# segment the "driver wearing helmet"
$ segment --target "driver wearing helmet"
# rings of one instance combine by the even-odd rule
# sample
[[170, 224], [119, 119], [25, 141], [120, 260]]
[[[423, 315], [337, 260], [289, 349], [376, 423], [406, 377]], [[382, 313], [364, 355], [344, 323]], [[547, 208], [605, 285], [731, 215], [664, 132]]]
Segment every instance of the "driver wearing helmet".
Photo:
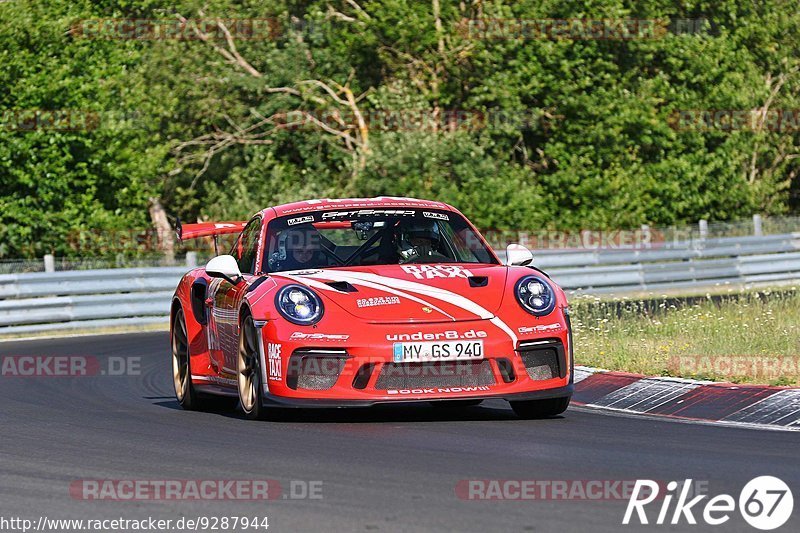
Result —
[[442, 238], [438, 225], [435, 221], [423, 220], [402, 220], [396, 228], [396, 235], [397, 251], [400, 257], [400, 263], [420, 262], [425, 263], [451, 260], [439, 251]]
[[272, 271], [286, 271], [321, 268], [328, 265], [320, 243], [321, 236], [314, 227], [290, 229], [283, 231], [278, 238], [278, 250], [271, 255], [269, 263]]

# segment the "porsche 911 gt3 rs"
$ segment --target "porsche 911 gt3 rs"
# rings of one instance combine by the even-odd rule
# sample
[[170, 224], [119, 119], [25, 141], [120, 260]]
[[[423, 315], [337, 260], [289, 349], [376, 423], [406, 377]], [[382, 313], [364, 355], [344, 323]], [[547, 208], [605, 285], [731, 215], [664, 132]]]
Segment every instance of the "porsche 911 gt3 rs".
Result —
[[458, 210], [444, 203], [406, 198], [383, 197], [366, 199], [313, 200], [266, 208], [248, 221], [183, 225], [178, 228], [180, 238], [239, 234], [231, 251], [184, 275], [174, 294], [171, 311], [172, 372], [176, 398], [185, 409], [202, 409], [214, 402], [237, 402], [249, 418], [261, 418], [274, 406], [301, 407], [367, 406], [390, 402], [432, 402], [439, 405], [474, 404], [489, 398], [506, 399], [518, 415], [525, 418], [554, 416], [567, 409], [573, 389], [572, 341], [566, 295], [545, 273], [531, 266], [532, 254], [520, 245], [509, 245], [504, 265], [471, 223]]

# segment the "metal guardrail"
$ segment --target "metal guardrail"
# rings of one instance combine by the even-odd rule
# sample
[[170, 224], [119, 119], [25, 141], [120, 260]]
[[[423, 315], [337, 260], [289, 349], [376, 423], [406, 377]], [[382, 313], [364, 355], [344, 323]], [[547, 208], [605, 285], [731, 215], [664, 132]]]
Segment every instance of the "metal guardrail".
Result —
[[[726, 284], [745, 285], [749, 284], [800, 281], [800, 232], [777, 235], [708, 239], [659, 244], [643, 249], [554, 250], [534, 251], [535, 265], [547, 271], [559, 284], [570, 292], [593, 294], [692, 289], [703, 289]], [[170, 297], [182, 274], [192, 266], [196, 258], [189, 257], [187, 266], [67, 271], [0, 275], [0, 335], [80, 328], [166, 323], [169, 311]]]
[[157, 267], [153, 268], [112, 269], [0, 275], [0, 335], [52, 330], [158, 323], [165, 322], [169, 312], [170, 299], [180, 278], [190, 267]]
[[773, 282], [784, 282], [800, 279], [800, 232], [780, 235], [712, 239], [665, 244], [661, 247], [635, 250], [597, 250], [592, 252], [580, 251], [565, 253], [545, 251], [536, 254], [535, 264], [546, 271], [563, 287], [574, 292], [601, 293], [617, 293], [712, 287], [727, 284], [746, 284]]

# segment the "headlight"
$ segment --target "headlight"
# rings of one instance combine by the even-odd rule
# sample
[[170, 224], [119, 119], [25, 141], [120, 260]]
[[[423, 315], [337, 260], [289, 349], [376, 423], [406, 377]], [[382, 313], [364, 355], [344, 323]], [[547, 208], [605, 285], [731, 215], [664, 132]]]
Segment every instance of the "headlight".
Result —
[[525, 310], [534, 315], [539, 316], [543, 316], [548, 314], [553, 311], [556, 301], [555, 292], [547, 281], [537, 276], [526, 276], [518, 281], [515, 287], [515, 294], [518, 302]]
[[312, 325], [320, 320], [324, 311], [323, 304], [317, 295], [312, 291], [300, 285], [290, 285], [281, 289], [276, 296], [276, 306], [283, 317], [293, 323], [301, 325]]

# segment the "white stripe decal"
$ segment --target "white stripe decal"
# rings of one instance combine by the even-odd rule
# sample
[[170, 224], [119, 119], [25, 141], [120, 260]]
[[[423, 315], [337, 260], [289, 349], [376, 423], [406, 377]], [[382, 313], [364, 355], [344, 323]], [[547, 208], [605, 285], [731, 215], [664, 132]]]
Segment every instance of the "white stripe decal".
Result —
[[510, 327], [498, 317], [495, 317], [490, 320], [493, 324], [507, 333], [511, 339], [514, 345], [515, 350], [518, 344], [518, 339], [516, 335]]
[[499, 318], [493, 313], [465, 297], [447, 290], [401, 279], [365, 273], [330, 271], [321, 271], [319, 275], [331, 277], [335, 281], [363, 282], [368, 282], [378, 285], [384, 290], [391, 290], [390, 284], [402, 290], [430, 296], [449, 303], [474, 314], [483, 319], [490, 319], [490, 322], [508, 334], [516, 346], [518, 339], [515, 333]]
[[395, 287], [401, 290], [434, 297], [439, 300], [455, 305], [463, 310], [470, 312], [483, 319], [490, 319], [495, 315], [465, 297], [443, 289], [401, 279], [364, 273], [331, 271], [325, 271], [324, 274], [337, 277], [342, 281], [363, 281], [374, 283], [384, 287]]
[[[444, 315], [455, 322], [456, 318], [429, 302], [414, 296], [405, 292], [399, 291], [387, 286], [362, 280], [356, 280], [354, 285], [359, 285], [370, 288], [381, 290], [388, 293], [403, 297], [429, 307]], [[307, 276], [297, 277], [285, 274], [281, 275], [295, 282], [324, 290], [339, 292], [335, 289], [325, 284]], [[336, 279], [336, 276], [330, 275], [330, 271], [324, 271], [317, 274], [332, 281], [354, 281], [350, 280]]]
[[[266, 280], [261, 284], [263, 286], [267, 284], [270, 284], [268, 289], [262, 291], [256, 299], [252, 301], [252, 305], [257, 305], [261, 299], [265, 297], [273, 290], [277, 287], [277, 283], [274, 279], [270, 278]], [[261, 286], [258, 287], [261, 288]]]
[[340, 292], [326, 284], [315, 279], [309, 277], [308, 275], [298, 276], [293, 275], [284, 273], [281, 273], [276, 275], [278, 275], [296, 283], [323, 290], [336, 292]]

